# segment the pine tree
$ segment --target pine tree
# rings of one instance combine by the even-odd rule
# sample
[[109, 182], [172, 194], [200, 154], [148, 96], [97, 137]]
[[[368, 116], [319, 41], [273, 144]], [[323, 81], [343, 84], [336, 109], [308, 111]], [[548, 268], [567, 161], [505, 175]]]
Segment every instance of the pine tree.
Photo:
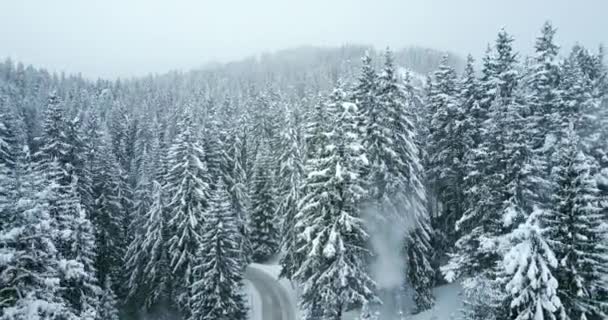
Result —
[[146, 308], [150, 308], [154, 304], [161, 301], [166, 301], [171, 299], [170, 294], [171, 279], [168, 267], [168, 250], [166, 240], [167, 232], [166, 228], [167, 222], [164, 212], [163, 195], [163, 187], [155, 180], [152, 195], [153, 201], [146, 214], [143, 219], [143, 224], [139, 230], [141, 233], [136, 235], [134, 239], [130, 244], [127, 253], [126, 268], [130, 275], [128, 286], [130, 288], [129, 297], [137, 302], [142, 301]]
[[[520, 105], [514, 102], [512, 88], [516, 86], [515, 56], [512, 52], [510, 45], [513, 39], [502, 29], [496, 41], [496, 54], [489, 52], [484, 60], [483, 76], [481, 80], [481, 87], [486, 91], [481, 94], [481, 110], [487, 110], [487, 121], [485, 118], [479, 145], [472, 151], [473, 157], [469, 174], [465, 179], [471, 186], [467, 196], [469, 206], [461, 219], [457, 222], [457, 226], [462, 232], [461, 238], [456, 242], [458, 252], [450, 258], [450, 263], [443, 269], [447, 279], [452, 280], [461, 275], [473, 275], [483, 270], [491, 267], [499, 260], [494, 241], [495, 233], [504, 234], [500, 205], [507, 199], [495, 199], [506, 195], [498, 192], [499, 186], [504, 185], [502, 175], [506, 170], [507, 159], [498, 161], [499, 157], [507, 157], [501, 148], [509, 142], [503, 133], [517, 128], [511, 127], [515, 124], [519, 125], [517, 132], [510, 133], [509, 137], [522, 134], [519, 110]], [[488, 108], [485, 99], [490, 95], [494, 95], [493, 101]], [[504, 93], [502, 88], [511, 91]]]
[[542, 211], [536, 211], [510, 235], [512, 241], [516, 243], [504, 257], [506, 284], [505, 288], [508, 294], [509, 307], [511, 311], [511, 318], [518, 320], [566, 319], [561, 301], [558, 295], [558, 282], [553, 273], [558, 265], [556, 256], [544, 238], [544, 230], [539, 227], [539, 220]]
[[270, 154], [270, 150], [266, 144], [262, 144], [257, 156], [252, 180], [251, 201], [250, 226], [250, 238], [253, 262], [262, 262], [272, 257], [278, 253], [280, 237], [279, 230], [277, 223], [275, 198], [276, 192], [274, 187], [273, 160]]
[[447, 65], [448, 57], [444, 56], [438, 70], [434, 74], [433, 90], [429, 93], [430, 107], [432, 111], [429, 127], [430, 135], [427, 141], [427, 151], [429, 159], [427, 169], [427, 174], [432, 191], [435, 195], [439, 212], [432, 213], [434, 226], [446, 235], [448, 241], [445, 245], [454, 242], [456, 237], [454, 226], [463, 214], [464, 192], [462, 188], [465, 175], [465, 169], [462, 161], [466, 147], [460, 126], [463, 124], [464, 116], [463, 108], [459, 106], [456, 74], [453, 68]]
[[238, 320], [247, 318], [247, 311], [244, 297], [242, 293], [243, 280], [242, 275], [244, 268], [239, 249], [239, 233], [236, 214], [231, 205], [230, 196], [221, 180], [217, 185], [213, 195], [210, 200], [209, 209], [202, 233], [200, 250], [197, 263], [193, 270], [195, 280], [192, 286], [191, 301], [192, 315], [188, 318], [194, 320], [213, 319], [233, 319]]
[[250, 198], [249, 200], [247, 173], [244, 161], [247, 157], [246, 150], [246, 134], [245, 130], [238, 128], [245, 123], [242, 118], [238, 122], [237, 128], [233, 128], [228, 140], [226, 186], [231, 196], [231, 203], [238, 217], [237, 221], [240, 234], [240, 251], [243, 256], [243, 261], [248, 263], [251, 262], [251, 245], [249, 241], [249, 232], [248, 213]]
[[281, 227], [281, 251], [283, 254], [280, 263], [282, 267], [281, 275], [291, 280], [297, 267], [294, 263], [295, 259], [294, 255], [295, 235], [294, 225], [298, 202], [300, 198], [300, 189], [303, 176], [303, 160], [301, 136], [297, 121], [297, 114], [288, 114], [287, 125], [283, 133], [282, 148], [283, 152], [279, 160], [280, 167], [278, 179], [279, 194], [280, 200], [278, 204], [277, 213], [282, 222]]
[[[93, 193], [94, 203], [91, 215], [95, 230], [97, 253], [95, 266], [98, 273], [97, 277], [100, 282], [105, 284], [107, 276], [113, 279], [121, 279], [122, 273], [122, 261], [125, 251], [125, 241], [122, 227], [125, 222], [124, 217], [124, 211], [118, 194], [120, 174], [119, 164], [110, 149], [108, 141], [100, 131], [98, 138], [92, 141], [96, 146], [95, 154], [91, 166], [93, 170]], [[118, 291], [118, 283], [113, 283], [113, 289]]]
[[553, 188], [550, 183], [546, 183], [558, 153], [556, 141], [559, 141], [562, 130], [560, 115], [563, 104], [559, 83], [561, 76], [561, 71], [557, 61], [558, 47], [553, 41], [555, 30], [550, 23], [546, 22], [543, 27], [541, 36], [536, 41], [536, 55], [530, 68], [530, 74], [528, 82], [529, 91], [526, 102], [531, 111], [526, 126], [526, 131], [530, 139], [531, 150], [535, 173], [545, 179], [533, 182], [534, 188], [538, 190], [539, 198], [535, 200], [539, 206], [546, 207]]
[[400, 85], [390, 51], [386, 51], [384, 68], [379, 78], [379, 90], [378, 99], [380, 106], [384, 111], [387, 121], [384, 125], [390, 133], [387, 140], [393, 143], [385, 144], [388, 150], [384, 150], [389, 173], [387, 181], [391, 181], [380, 204], [386, 206], [394, 208], [394, 212], [388, 214], [387, 218], [389, 222], [402, 224], [404, 229], [410, 232], [405, 242], [408, 258], [408, 269], [420, 270], [419, 274], [408, 273], [407, 278], [411, 286], [415, 288], [416, 301], [418, 310], [425, 310], [431, 307], [434, 299], [431, 290], [434, 283], [434, 272], [431, 267], [430, 233], [429, 216], [427, 204], [426, 190], [422, 181], [426, 180], [420, 157], [414, 124], [413, 107], [414, 101], [408, 100], [404, 88]]
[[[495, 44], [496, 53], [486, 60], [482, 85], [488, 92], [482, 93], [482, 109], [484, 101], [483, 97], [494, 94], [495, 98], [489, 108], [482, 133], [481, 144], [474, 150], [475, 158], [471, 179], [475, 182], [468, 194], [470, 206], [464, 216], [457, 222], [462, 231], [462, 237], [456, 242], [457, 251], [443, 270], [448, 280], [452, 280], [460, 275], [478, 277], [491, 283], [482, 284], [476, 281], [474, 285], [495, 289], [480, 291], [488, 296], [470, 301], [473, 310], [471, 317], [478, 318], [488, 314], [488, 310], [496, 316], [506, 314], [506, 301], [495, 300], [507, 298], [499, 292], [503, 286], [498, 276], [504, 269], [498, 263], [506, 253], [509, 244], [505, 242], [505, 236], [517, 228], [539, 204], [540, 192], [532, 187], [543, 180], [531, 151], [525, 126], [529, 123], [529, 116], [522, 102], [522, 94], [518, 86], [518, 74], [516, 64], [516, 55], [512, 50], [511, 43], [513, 39], [502, 29]], [[465, 291], [475, 291], [478, 289], [466, 286]], [[475, 282], [467, 281], [470, 285]]]
[[86, 159], [87, 148], [80, 117], [75, 117], [75, 118], [66, 122], [66, 141], [70, 144], [66, 156], [69, 162], [67, 169], [69, 174], [77, 179], [77, 193], [84, 210], [88, 212], [92, 209], [93, 204], [92, 187], [92, 181], [91, 172], [86, 169], [88, 169], [85, 163]]
[[600, 292], [607, 285], [605, 276], [608, 272], [608, 248], [602, 244], [602, 239], [606, 239], [607, 231], [602, 228], [602, 215], [596, 182], [591, 175], [593, 164], [581, 150], [580, 143], [575, 133], [570, 129], [560, 147], [562, 151], [559, 161], [559, 165], [555, 170], [558, 188], [553, 198], [554, 207], [545, 215], [545, 222], [547, 226], [549, 242], [556, 254], [559, 264], [556, 276], [560, 284], [558, 294], [564, 305], [567, 315], [573, 319], [578, 319], [583, 315], [590, 319], [602, 317], [601, 305], [607, 302], [601, 297]]
[[430, 255], [432, 250], [431, 245], [431, 235], [430, 224], [426, 222], [417, 227], [410, 236], [407, 246], [407, 257], [408, 261], [407, 276], [409, 282], [414, 290], [413, 297], [415, 305], [416, 303], [415, 313], [427, 310], [433, 307], [435, 300], [432, 290], [434, 285], [435, 271], [429, 260]]
[[19, 200], [14, 203], [15, 209], [15, 219], [0, 231], [0, 265], [0, 319], [54, 319], [70, 315], [66, 302], [61, 298], [59, 282], [59, 261], [53, 239], [52, 220], [45, 197], [46, 190], [39, 184], [40, 179], [36, 178], [29, 155], [29, 151], [26, 147], [21, 157], [16, 163], [19, 180], [19, 188], [17, 192]]
[[[81, 316], [88, 312], [87, 307], [94, 308], [98, 305], [98, 295], [100, 294], [94, 262], [96, 255], [95, 239], [91, 223], [81, 206], [78, 194], [78, 187], [77, 178], [73, 176], [73, 180], [66, 193], [55, 194], [54, 190], [49, 193], [53, 199], [50, 206], [56, 206], [59, 215], [55, 217], [54, 226], [58, 228], [56, 239], [58, 250], [61, 293], [68, 305], [74, 313]], [[57, 182], [51, 181], [51, 186], [59, 184]]]
[[[560, 68], [557, 61], [557, 57], [559, 48], [553, 41], [555, 30], [549, 22], [546, 22], [543, 27], [541, 36], [537, 38], [535, 46], [536, 54], [531, 67], [531, 74], [528, 85], [530, 89], [527, 101], [532, 113], [532, 120], [528, 129], [533, 140], [532, 143], [534, 149], [541, 149], [550, 135], [554, 136], [552, 140], [557, 140], [555, 135], [559, 132], [557, 115], [561, 106], [561, 95], [559, 90]], [[546, 151], [553, 149], [549, 146], [544, 146]]]
[[97, 312], [96, 320], [120, 320], [118, 309], [117, 311], [117, 300], [116, 296], [113, 291], [112, 286], [112, 282], [111, 277], [108, 276], [104, 285], [102, 294], [101, 295]]
[[[360, 73], [355, 86], [352, 90], [352, 100], [357, 104], [361, 116], [359, 125], [364, 145], [374, 145], [379, 138], [378, 121], [379, 114], [381, 110], [379, 106], [378, 96], [379, 90], [379, 82], [378, 75], [372, 64], [372, 59], [367, 51], [362, 60], [362, 65]], [[363, 176], [371, 176], [368, 168], [364, 168]]]
[[318, 136], [317, 141], [326, 141], [321, 145], [317, 145], [318, 151], [315, 157], [307, 159], [305, 169], [306, 175], [303, 188], [304, 193], [299, 205], [299, 211], [296, 217], [296, 231], [300, 234], [297, 252], [303, 252], [305, 257], [294, 277], [303, 287], [301, 304], [307, 318], [316, 319], [321, 315], [328, 319], [340, 319], [344, 311], [351, 306], [360, 306], [368, 302], [376, 302], [375, 285], [365, 266], [369, 253], [365, 246], [367, 235], [359, 210], [359, 201], [366, 195], [360, 180], [360, 171], [366, 160], [364, 156], [357, 128], [358, 122], [356, 105], [346, 102], [344, 93], [339, 88], [332, 93], [326, 106], [333, 124], [327, 131], [318, 133], [327, 136], [326, 140]]
[[17, 163], [20, 150], [20, 138], [18, 137], [19, 123], [9, 106], [5, 105], [8, 101], [3, 101], [0, 96], [0, 230], [6, 230], [14, 216], [14, 204], [17, 200], [16, 190], [18, 189], [18, 177], [16, 176], [17, 170]]
[[209, 102], [208, 118], [206, 119], [204, 137], [205, 161], [207, 165], [210, 180], [208, 182], [212, 190], [215, 188], [215, 184], [220, 180], [224, 180], [227, 174], [225, 171], [227, 159], [225, 153], [223, 128], [220, 127], [219, 111], [213, 102]]
[[166, 208], [168, 217], [167, 226], [169, 237], [167, 241], [169, 256], [169, 266], [177, 287], [176, 297], [178, 304], [187, 315], [191, 311], [187, 308], [192, 280], [192, 271], [200, 245], [200, 236], [201, 226], [204, 222], [204, 213], [208, 206], [209, 190], [209, 178], [205, 160], [205, 152], [199, 142], [191, 116], [190, 111], [186, 110], [178, 124], [179, 131], [168, 153], [169, 169], [166, 178], [166, 183], [164, 187], [169, 198]]
[[[58, 181], [60, 187], [67, 187], [71, 182], [71, 177], [69, 167], [71, 167], [68, 161], [68, 154], [71, 148], [67, 140], [66, 127], [62, 102], [55, 92], [50, 92], [48, 99], [47, 108], [45, 111], [45, 118], [43, 126], [43, 134], [37, 141], [39, 144], [39, 150], [34, 156], [37, 162], [37, 170], [42, 174], [47, 175], [48, 179]], [[51, 168], [54, 162], [58, 168]]]

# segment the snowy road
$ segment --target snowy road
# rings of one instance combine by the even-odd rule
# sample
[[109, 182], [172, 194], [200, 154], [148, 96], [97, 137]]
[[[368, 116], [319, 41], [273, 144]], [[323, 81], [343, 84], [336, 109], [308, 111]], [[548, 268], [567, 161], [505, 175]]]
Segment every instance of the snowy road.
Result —
[[[247, 269], [245, 273], [245, 279], [249, 280], [255, 289], [259, 294], [261, 298], [262, 320], [295, 320], [295, 308], [292, 303], [287, 292], [277, 279], [260, 270], [250, 266]], [[251, 306], [254, 307], [261, 307], [259, 306]]]

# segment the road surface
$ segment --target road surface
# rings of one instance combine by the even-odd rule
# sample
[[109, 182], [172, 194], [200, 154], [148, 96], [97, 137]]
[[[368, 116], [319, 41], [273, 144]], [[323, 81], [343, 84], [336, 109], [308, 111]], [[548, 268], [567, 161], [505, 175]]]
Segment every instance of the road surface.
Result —
[[[255, 289], [259, 293], [262, 303], [262, 320], [296, 320], [295, 315], [295, 307], [293, 306], [288, 293], [278, 280], [260, 270], [253, 267], [248, 267], [245, 272], [245, 279], [249, 280]], [[254, 307], [261, 307], [259, 306], [251, 306]]]

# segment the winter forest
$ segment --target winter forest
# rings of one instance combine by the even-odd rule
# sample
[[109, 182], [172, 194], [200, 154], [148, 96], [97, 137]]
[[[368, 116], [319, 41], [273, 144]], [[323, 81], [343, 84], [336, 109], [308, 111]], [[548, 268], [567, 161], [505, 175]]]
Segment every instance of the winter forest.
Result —
[[296, 311], [264, 320], [408, 319], [435, 307], [435, 288], [457, 283], [462, 303], [452, 319], [491, 320], [608, 320], [608, 73], [602, 48], [562, 47], [553, 39], [557, 29], [548, 22], [539, 29], [531, 56], [515, 52], [514, 37], [502, 28], [477, 59], [418, 47], [396, 50], [350, 45], [337, 48], [303, 47], [196, 70], [120, 80], [90, 80], [79, 75], [57, 74], [8, 59], [0, 65], [0, 320], [159, 320], [249, 320], [254, 305], [245, 293], [249, 265], [277, 264], [280, 278], [294, 293]]

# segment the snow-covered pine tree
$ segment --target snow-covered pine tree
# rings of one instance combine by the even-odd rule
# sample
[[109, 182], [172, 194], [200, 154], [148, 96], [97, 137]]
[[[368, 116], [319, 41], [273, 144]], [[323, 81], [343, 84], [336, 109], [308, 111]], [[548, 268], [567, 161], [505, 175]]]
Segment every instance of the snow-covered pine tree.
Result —
[[226, 148], [228, 148], [226, 153], [227, 161], [226, 187], [231, 197], [231, 203], [237, 215], [237, 221], [240, 234], [240, 251], [243, 255], [243, 261], [249, 263], [251, 260], [251, 245], [249, 241], [249, 232], [248, 213], [250, 198], [249, 200], [247, 174], [245, 161], [247, 157], [246, 148], [246, 140], [247, 131], [243, 128], [245, 124], [244, 117], [240, 117], [236, 125], [228, 134]]
[[191, 297], [190, 301], [192, 312], [188, 319], [195, 320], [229, 319], [244, 320], [248, 317], [245, 299], [242, 292], [243, 288], [243, 275], [244, 267], [240, 250], [237, 217], [232, 207], [230, 197], [223, 182], [219, 181], [209, 202], [209, 207], [201, 238], [201, 244], [195, 265], [193, 269], [195, 280], [191, 287]]
[[602, 305], [608, 302], [601, 296], [600, 291], [608, 285], [606, 277], [608, 273], [608, 248], [603, 242], [607, 237], [607, 230], [601, 226], [603, 218], [600, 206], [600, 200], [595, 179], [591, 175], [595, 161], [591, 160], [582, 150], [579, 140], [572, 127], [565, 135], [560, 147], [561, 153], [558, 161], [559, 165], [554, 171], [557, 178], [557, 190], [552, 199], [553, 207], [544, 217], [548, 233], [547, 238], [556, 255], [559, 262], [559, 267], [555, 275], [559, 283], [558, 295], [563, 303], [568, 317], [572, 319], [580, 319], [584, 314], [587, 319], [600, 319], [607, 316], [602, 312]]
[[[561, 97], [559, 88], [560, 72], [560, 68], [557, 58], [559, 51], [559, 47], [554, 43], [555, 29], [550, 22], [545, 22], [541, 31], [541, 35], [536, 39], [535, 48], [536, 54], [530, 67], [531, 71], [528, 84], [530, 89], [528, 98], [526, 102], [530, 107], [532, 115], [532, 125], [528, 129], [533, 140], [532, 144], [535, 149], [541, 148], [545, 143], [549, 135], [554, 135], [561, 130], [556, 126], [560, 123], [555, 119], [561, 105]], [[560, 137], [553, 137], [550, 141]]]
[[[486, 92], [481, 93], [482, 98], [481, 105], [482, 111], [486, 110], [485, 101], [489, 95], [494, 95], [493, 101], [487, 112], [488, 119], [484, 121], [479, 144], [473, 151], [474, 159], [466, 180], [470, 180], [471, 187], [468, 193], [468, 206], [466, 213], [457, 223], [457, 227], [462, 230], [461, 237], [456, 243], [457, 251], [451, 258], [449, 263], [443, 270], [448, 280], [453, 280], [460, 275], [474, 275], [483, 270], [493, 267], [500, 258], [494, 250], [493, 240], [495, 232], [502, 233], [502, 218], [498, 206], [502, 204], [502, 200], [493, 199], [499, 195], [496, 191], [501, 184], [498, 179], [504, 171], [506, 163], [501, 161], [497, 161], [498, 157], [502, 157], [502, 148], [506, 143], [503, 139], [501, 130], [508, 130], [512, 128], [503, 128], [507, 110], [517, 111], [507, 106], [513, 101], [513, 92], [503, 93], [501, 87], [508, 89], [515, 87], [516, 83], [505, 83], [516, 81], [515, 56], [510, 45], [513, 39], [502, 29], [496, 41], [496, 53], [488, 52], [484, 60], [483, 76], [481, 80], [481, 86]], [[512, 112], [511, 117], [519, 115]], [[512, 119], [508, 121], [517, 121]]]
[[366, 264], [369, 258], [369, 253], [366, 247], [367, 232], [360, 216], [359, 202], [365, 194], [360, 177], [360, 170], [366, 163], [357, 127], [358, 123], [356, 105], [345, 101], [345, 94], [339, 89], [335, 89], [326, 103], [327, 112], [330, 116], [331, 126], [324, 126], [328, 130], [316, 132], [326, 137], [310, 137], [322, 143], [315, 146], [319, 152], [306, 160], [303, 196], [300, 202], [295, 227], [299, 236], [297, 252], [302, 252], [305, 257], [294, 276], [302, 286], [302, 294], [301, 305], [307, 319], [341, 319], [343, 312], [352, 306], [361, 306], [368, 302], [376, 302], [374, 281], [369, 276]]
[[252, 178], [251, 193], [250, 191], [251, 199], [250, 226], [249, 227], [252, 256], [253, 261], [258, 262], [262, 262], [272, 257], [278, 253], [280, 238], [280, 233], [276, 211], [276, 190], [274, 187], [274, 160], [271, 155], [269, 147], [266, 143], [262, 143], [258, 148], [258, 152], [254, 166], [254, 173]]
[[168, 235], [167, 244], [169, 252], [169, 269], [175, 281], [176, 298], [179, 307], [187, 316], [190, 312], [188, 305], [190, 294], [190, 287], [193, 283], [192, 272], [200, 245], [200, 236], [201, 226], [205, 221], [204, 213], [208, 206], [209, 194], [209, 178], [205, 160], [205, 152], [199, 141], [193, 121], [191, 111], [186, 108], [177, 125], [178, 133], [168, 153], [169, 168], [164, 187], [169, 198], [166, 206], [168, 218], [167, 225]]
[[[526, 222], [522, 224], [509, 235], [511, 242], [515, 244], [504, 257], [505, 272], [504, 276], [505, 287], [510, 311], [510, 319], [521, 320], [567, 319], [562, 303], [558, 295], [558, 281], [554, 274], [558, 264], [557, 258], [545, 239], [545, 231], [538, 225], [543, 211], [535, 211], [528, 218]], [[580, 319], [573, 316], [571, 319]]]
[[426, 190], [423, 183], [425, 176], [420, 157], [414, 124], [413, 107], [414, 101], [408, 99], [397, 75], [391, 52], [387, 49], [383, 71], [379, 77], [378, 97], [379, 107], [384, 111], [386, 116], [384, 125], [388, 130], [388, 138], [391, 143], [385, 145], [389, 150], [384, 150], [388, 173], [385, 177], [388, 184], [382, 189], [386, 192], [380, 202], [389, 203], [395, 212], [390, 213], [384, 218], [393, 223], [401, 224], [409, 233], [404, 241], [408, 258], [408, 269], [421, 271], [416, 274], [408, 273], [407, 278], [410, 284], [415, 290], [415, 296], [418, 310], [422, 311], [431, 307], [434, 299], [431, 290], [434, 283], [434, 273], [432, 269], [430, 259], [432, 255], [430, 244], [431, 231], [427, 203]]
[[[120, 238], [122, 243], [120, 249], [122, 253], [126, 250], [126, 246], [131, 240], [132, 235], [129, 232], [134, 213], [133, 207], [134, 203], [133, 199], [133, 194], [135, 186], [135, 182], [131, 173], [131, 164], [133, 164], [136, 135], [138, 123], [127, 109], [123, 102], [116, 100], [112, 105], [110, 117], [108, 124], [108, 130], [110, 146], [117, 165], [114, 169], [116, 172], [116, 181], [114, 193], [122, 209], [120, 212], [122, 222], [120, 226], [123, 234]], [[116, 293], [122, 298], [125, 287]], [[114, 275], [113, 280], [123, 279], [118, 275]]]
[[96, 278], [95, 269], [90, 259], [95, 254], [94, 239], [87, 217], [82, 216], [77, 174], [85, 168], [80, 155], [74, 156], [76, 143], [69, 138], [80, 140], [67, 134], [69, 130], [61, 102], [55, 93], [50, 93], [42, 136], [40, 140], [40, 149], [36, 155], [36, 171], [39, 190], [45, 190], [44, 198], [51, 217], [52, 236], [59, 261], [61, 296], [66, 300], [66, 308], [77, 316], [89, 311], [83, 310], [83, 306], [95, 306], [97, 295]]
[[226, 168], [226, 158], [224, 142], [224, 128], [221, 128], [220, 118], [220, 111], [216, 110], [218, 108], [213, 101], [209, 101], [207, 105], [207, 117], [205, 121], [205, 126], [203, 138], [205, 153], [205, 160], [207, 167], [210, 180], [208, 182], [212, 191], [215, 187], [215, 184], [220, 180], [224, 180], [227, 173], [224, 171]]
[[[68, 154], [71, 148], [67, 140], [66, 129], [66, 123], [61, 99], [57, 95], [55, 91], [49, 92], [47, 107], [45, 111], [45, 116], [42, 136], [37, 139], [39, 150], [33, 155], [37, 163], [37, 171], [51, 179], [56, 179], [61, 187], [67, 187], [71, 182], [71, 176], [68, 170], [69, 165], [68, 160]], [[57, 170], [52, 170], [49, 168], [55, 161], [58, 166]], [[50, 174], [62, 174], [59, 178]]]
[[[443, 270], [448, 280], [452, 280], [459, 275], [478, 277], [494, 283], [481, 284], [477, 281], [465, 281], [465, 292], [480, 292], [475, 288], [466, 285], [472, 285], [490, 288], [498, 288], [502, 287], [497, 276], [502, 271], [498, 263], [506, 253], [505, 249], [504, 236], [508, 234], [529, 216], [535, 206], [538, 206], [539, 191], [533, 188], [534, 182], [543, 181], [532, 157], [526, 129], [529, 120], [518, 86], [518, 75], [516, 63], [516, 56], [511, 45], [513, 39], [502, 29], [496, 42], [496, 52], [486, 62], [489, 69], [485, 70], [484, 86], [494, 94], [495, 98], [488, 111], [488, 118], [484, 123], [482, 142], [474, 151], [477, 156], [474, 169], [476, 183], [469, 192], [470, 206], [458, 225], [464, 231], [456, 244], [457, 251]], [[473, 310], [470, 316], [476, 318], [487, 315], [489, 309], [498, 308], [489, 312], [495, 315], [503, 315], [507, 312], [505, 303], [494, 301], [505, 297], [495, 290], [483, 290], [489, 295], [482, 299], [474, 299], [481, 304], [471, 305]], [[481, 96], [490, 94], [486, 92]]]
[[[100, 283], [105, 283], [108, 275], [115, 281], [122, 278], [122, 262], [125, 250], [125, 241], [122, 227], [125, 222], [125, 216], [118, 192], [119, 187], [120, 171], [119, 165], [109, 146], [109, 140], [103, 132], [98, 132], [99, 136], [90, 142], [95, 146], [92, 157], [93, 194], [94, 202], [93, 211], [90, 216], [94, 226], [97, 251], [95, 267], [98, 273], [97, 277]], [[119, 290], [118, 283], [112, 283], [114, 290]], [[98, 129], [90, 129], [95, 131]]]
[[[56, 206], [58, 214], [55, 218], [54, 225], [58, 228], [56, 242], [59, 248], [58, 252], [61, 293], [72, 312], [78, 316], [83, 316], [90, 312], [89, 308], [95, 309], [98, 305], [98, 299], [100, 292], [94, 262], [96, 255], [95, 238], [91, 222], [82, 208], [78, 192], [78, 184], [77, 179], [74, 175], [72, 182], [65, 193], [54, 194], [56, 189], [49, 192], [54, 199], [50, 205]], [[51, 186], [58, 185], [58, 181], [50, 181]]]
[[[409, 181], [411, 154], [415, 147], [413, 139], [410, 135], [414, 134], [412, 119], [408, 117], [404, 94], [399, 82], [391, 51], [386, 49], [384, 67], [378, 79], [377, 105], [366, 113], [364, 122], [367, 127], [363, 130], [367, 132], [363, 146], [367, 152], [370, 164], [369, 172], [370, 196], [381, 201], [386, 201], [392, 198], [395, 194], [403, 191], [402, 187]], [[405, 212], [400, 212], [396, 214], [405, 214]]]
[[463, 182], [465, 175], [465, 169], [462, 161], [466, 146], [460, 130], [465, 116], [463, 108], [459, 105], [456, 73], [453, 68], [448, 65], [448, 57], [446, 54], [442, 59], [438, 69], [434, 74], [432, 90], [429, 94], [430, 108], [432, 112], [429, 125], [429, 135], [427, 142], [428, 165], [426, 169], [430, 187], [435, 199], [438, 203], [432, 206], [438, 211], [431, 214], [433, 226], [445, 235], [447, 243], [441, 247], [447, 247], [456, 240], [455, 223], [463, 214], [464, 195]]
[[435, 271], [429, 258], [432, 253], [430, 222], [421, 219], [421, 223], [411, 234], [406, 245], [407, 269], [407, 278], [413, 290], [413, 299], [416, 306], [414, 310], [415, 313], [427, 310], [433, 307], [435, 300], [432, 290], [435, 283]]
[[17, 200], [16, 191], [19, 189], [17, 184], [18, 180], [16, 167], [20, 151], [25, 140], [18, 137], [18, 132], [22, 129], [18, 127], [20, 123], [8, 104], [9, 102], [0, 97], [0, 230], [7, 230], [6, 228], [14, 218], [14, 205]]
[[277, 213], [281, 220], [281, 251], [283, 254], [280, 261], [282, 267], [281, 272], [281, 276], [291, 279], [298, 266], [294, 265], [295, 259], [294, 255], [295, 237], [296, 237], [294, 227], [297, 210], [297, 206], [300, 198], [301, 186], [301, 182], [303, 178], [303, 167], [302, 138], [299, 125], [299, 116], [294, 109], [293, 113], [286, 110], [287, 124], [282, 134], [282, 139], [281, 148], [283, 152], [278, 161], [280, 166], [278, 180], [278, 194], [280, 199], [277, 209]]
[[[378, 122], [377, 120], [378, 114], [381, 110], [378, 104], [379, 81], [377, 72], [374, 68], [369, 52], [367, 52], [362, 58], [362, 65], [360, 73], [356, 83], [352, 90], [351, 97], [352, 101], [357, 104], [359, 111], [361, 115], [359, 123], [363, 145], [373, 145], [378, 138]], [[364, 178], [370, 178], [369, 167], [365, 167], [362, 173]]]
[[66, 122], [66, 140], [69, 144], [69, 148], [66, 156], [69, 162], [68, 171], [69, 174], [77, 178], [77, 192], [83, 209], [88, 213], [92, 208], [93, 203], [92, 188], [92, 179], [91, 172], [87, 170], [86, 162], [87, 145], [85, 144], [86, 140], [84, 134], [80, 117], [76, 117]]
[[27, 146], [16, 163], [16, 170], [19, 180], [17, 192], [19, 201], [14, 202], [15, 216], [13, 220], [0, 231], [0, 291], [0, 319], [4, 320], [27, 319], [39, 320], [75, 316], [68, 311], [67, 306], [60, 293], [59, 276], [59, 263], [53, 237], [54, 233], [52, 220], [46, 200], [46, 187], [40, 184], [41, 179], [37, 178]]
[[557, 143], [560, 139], [560, 134], [563, 130], [560, 126], [561, 122], [559, 118], [563, 104], [561, 91], [559, 85], [561, 73], [557, 58], [559, 48], [554, 42], [555, 30], [550, 23], [546, 21], [541, 32], [541, 36], [537, 38], [535, 46], [536, 54], [530, 67], [527, 86], [526, 104], [530, 109], [526, 129], [532, 154], [533, 170], [544, 179], [532, 182], [539, 195], [538, 204], [544, 208], [547, 206], [553, 188], [550, 183], [546, 183], [557, 158]]
[[171, 279], [169, 270], [168, 251], [166, 240], [167, 232], [167, 218], [164, 213], [163, 189], [159, 182], [153, 181], [152, 203], [143, 218], [142, 225], [129, 246], [127, 253], [126, 268], [130, 276], [128, 281], [129, 297], [135, 304], [142, 302], [145, 308], [149, 308], [159, 302], [170, 303], [172, 298], [170, 295]]
[[[483, 180], [482, 166], [484, 159], [484, 154], [481, 146], [484, 129], [484, 122], [487, 118], [488, 114], [488, 110], [484, 110], [481, 106], [481, 95], [479, 87], [479, 82], [476, 77], [473, 58], [469, 54], [460, 83], [460, 91], [458, 96], [459, 104], [463, 110], [464, 114], [464, 118], [460, 126], [462, 139], [462, 142], [465, 146], [463, 157], [465, 175], [462, 182], [462, 188], [464, 192], [463, 216], [467, 216], [475, 212], [480, 190], [476, 186]], [[459, 219], [454, 227], [459, 238], [463, 235], [469, 233], [470, 229], [474, 225], [468, 225], [461, 224]]]
[[119, 313], [117, 307], [118, 305], [117, 298], [112, 288], [112, 281], [110, 276], [108, 276], [103, 287], [103, 290], [100, 296], [99, 301], [99, 305], [96, 311], [96, 320], [120, 320]]

